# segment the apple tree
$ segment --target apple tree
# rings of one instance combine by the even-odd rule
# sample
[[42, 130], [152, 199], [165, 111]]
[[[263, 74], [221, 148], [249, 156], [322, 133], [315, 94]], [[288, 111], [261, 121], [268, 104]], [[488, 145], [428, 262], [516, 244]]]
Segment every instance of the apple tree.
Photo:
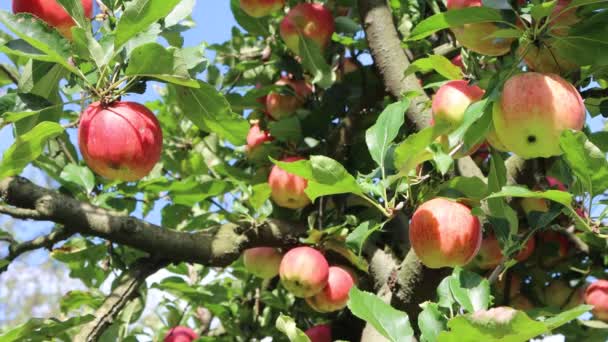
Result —
[[[25, 242], [0, 230], [0, 273], [10, 270], [12, 262], [29, 251], [48, 248], [54, 261], [64, 264], [88, 289], [66, 293], [61, 301], [61, 317], [40, 317], [0, 330], [0, 341], [258, 341], [270, 338], [274, 341], [523, 341], [558, 333], [573, 341], [599, 341], [608, 339], [608, 231], [605, 193], [608, 189], [608, 138], [601, 121], [608, 112], [608, 0], [389, 0], [229, 0], [236, 23], [230, 41], [185, 47], [183, 33], [198, 30], [191, 16], [195, 0], [12, 0], [13, 12], [0, 11], [1, 49], [7, 63], [1, 64], [0, 122], [14, 137], [0, 164], [0, 213], [16, 220], [53, 222], [53, 232]], [[37, 185], [22, 172], [29, 165], [50, 178], [49, 186]], [[163, 291], [153, 313], [142, 316], [150, 289]], [[138, 102], [135, 95], [152, 92], [152, 100]], [[150, 213], [158, 213], [160, 222], [150, 223]]]

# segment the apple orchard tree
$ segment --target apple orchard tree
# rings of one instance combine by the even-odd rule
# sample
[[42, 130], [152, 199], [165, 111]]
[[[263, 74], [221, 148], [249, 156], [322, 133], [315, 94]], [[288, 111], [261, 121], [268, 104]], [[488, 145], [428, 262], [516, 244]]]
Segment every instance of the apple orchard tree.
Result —
[[[591, 130], [587, 119], [608, 114], [608, 0], [507, 1], [453, 0], [326, 0], [231, 0], [232, 12], [241, 29], [232, 29], [232, 39], [221, 44], [184, 47], [183, 31], [197, 30], [190, 18], [194, 0], [32, 0], [13, 0], [13, 13], [0, 11], [2, 52], [7, 58], [0, 77], [6, 93], [0, 99], [2, 125], [11, 127], [15, 137], [0, 163], [0, 212], [14, 219], [55, 222], [53, 232], [29, 241], [17, 241], [10, 233], [0, 232], [4, 250], [0, 273], [25, 252], [45, 248], [90, 290], [68, 293], [62, 298], [62, 317], [30, 320], [0, 332], [0, 341], [252, 341], [270, 337], [275, 341], [524, 341], [544, 335], [562, 334], [570, 341], [605, 341], [608, 337], [608, 252], [605, 202], [608, 185], [608, 134]], [[139, 320], [149, 287], [171, 294], [155, 308], [154, 318]], [[152, 81], [161, 83], [159, 99], [146, 103], [128, 102], [127, 94], [143, 93]], [[30, 164], [54, 181], [48, 189], [18, 175]], [[161, 226], [144, 220], [153, 209], [161, 211]], [[145, 279], [161, 270], [170, 275], [152, 284]], [[98, 290], [110, 278], [110, 291]]]

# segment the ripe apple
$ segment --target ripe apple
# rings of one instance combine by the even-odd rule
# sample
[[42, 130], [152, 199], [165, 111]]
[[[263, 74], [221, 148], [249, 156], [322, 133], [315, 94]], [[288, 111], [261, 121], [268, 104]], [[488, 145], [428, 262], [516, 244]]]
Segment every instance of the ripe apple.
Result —
[[585, 292], [585, 303], [594, 306], [593, 313], [596, 318], [605, 322], [608, 322], [608, 280], [597, 280], [587, 288]]
[[[475, 259], [475, 264], [482, 269], [492, 269], [499, 265], [503, 258], [502, 250], [498, 241], [494, 234], [490, 233], [487, 237], [483, 239], [480, 249]], [[515, 256], [516, 260], [521, 262], [529, 258], [535, 248], [535, 241], [533, 237], [527, 240], [525, 247]]]
[[561, 309], [570, 309], [582, 304], [583, 304], [585, 291], [583, 287], [580, 287], [576, 289], [571, 288], [566, 281], [557, 279], [559, 280], [553, 280], [548, 286], [544, 288], [544, 303], [549, 307]]
[[89, 167], [99, 175], [112, 180], [135, 181], [145, 177], [152, 169], [160, 158], [163, 139], [162, 132], [159, 122], [151, 111], [143, 105], [133, 102], [119, 102], [105, 105], [99, 102], [92, 103], [81, 115], [78, 135], [79, 147], [84, 159]]
[[[274, 165], [270, 173], [268, 180], [271, 190], [271, 197], [276, 204], [282, 207], [293, 209], [297, 209], [304, 208], [312, 202], [304, 192], [308, 184], [307, 180], [299, 176], [286, 172], [278, 166]], [[304, 159], [300, 157], [289, 157], [282, 160], [282, 162], [293, 162]]]
[[567, 191], [567, 187], [559, 180], [556, 178], [550, 176], [546, 176], [545, 178], [550, 188], [555, 189], [562, 191]]
[[332, 335], [331, 326], [328, 324], [323, 324], [321, 325], [314, 326], [305, 331], [305, 333], [309, 338], [313, 342], [333, 342]]
[[350, 289], [354, 286], [355, 281], [350, 272], [338, 266], [331, 266], [329, 269], [328, 283], [323, 290], [315, 295], [306, 299], [306, 301], [310, 307], [319, 312], [324, 313], [336, 311], [343, 309], [348, 301]]
[[265, 279], [270, 279], [279, 274], [279, 267], [282, 259], [282, 255], [276, 248], [268, 247], [259, 247], [255, 248], [251, 248], [244, 251], [243, 259], [246, 270], [258, 277]]
[[282, 285], [296, 297], [305, 298], [313, 296], [322, 291], [328, 283], [329, 271], [329, 266], [327, 260], [320, 252], [313, 248], [304, 246], [305, 247], [297, 247], [289, 251], [284, 255], [280, 265], [279, 273]]
[[562, 132], [569, 129], [581, 130], [584, 124], [586, 111], [581, 96], [573, 85], [556, 75], [527, 72], [512, 77], [505, 83], [502, 95], [499, 101], [495, 102], [493, 110], [493, 119], [497, 135], [501, 142], [511, 151], [525, 159], [560, 155], [562, 152], [559, 145], [559, 139]]
[[[62, 35], [71, 40], [72, 36], [71, 29], [76, 24], [72, 18], [64, 8], [55, 0], [13, 0], [12, 8], [14, 14], [23, 13], [29, 13], [44, 21], [49, 25], [56, 28]], [[87, 18], [91, 18], [93, 14], [93, 0], [81, 0], [84, 13]]]
[[303, 106], [307, 99], [312, 93], [312, 88], [306, 81], [300, 80], [294, 80], [284, 77], [274, 84], [278, 86], [285, 86], [289, 87], [292, 94], [282, 94], [278, 92], [271, 92], [266, 97], [266, 109], [271, 118], [278, 120], [293, 115], [297, 109]]
[[469, 85], [467, 81], [462, 80], [448, 81], [440, 87], [434, 96], [432, 102], [432, 111], [434, 120], [438, 123], [444, 123], [449, 124], [452, 128], [456, 128], [463, 122], [465, 112], [470, 105], [475, 102], [480, 100], [483, 96], [485, 92], [484, 90], [475, 85]]
[[252, 17], [258, 18], [270, 15], [273, 13], [278, 11], [283, 8], [285, 4], [285, 0], [240, 0], [240, 6], [243, 11]]
[[[270, 134], [270, 133], [261, 129], [258, 123], [254, 123], [251, 127], [246, 138], [247, 144], [246, 148], [248, 157], [254, 160], [260, 159], [265, 156], [263, 152], [261, 148], [264, 143], [273, 141], [274, 139]], [[263, 153], [258, 153], [258, 151], [262, 152]]]
[[283, 40], [289, 49], [297, 55], [299, 55], [300, 36], [303, 36], [313, 41], [322, 50], [326, 48], [330, 41], [335, 29], [332, 13], [321, 4], [317, 3], [300, 3], [291, 9], [282, 21], [280, 25], [280, 34]]
[[198, 338], [198, 334], [189, 327], [182, 326], [178, 326], [169, 330], [164, 338], [164, 342], [190, 342]]
[[486, 140], [490, 146], [499, 151], [508, 151], [507, 147], [500, 141], [496, 133], [496, 131], [493, 124], [492, 125], [490, 129], [486, 135]]
[[[481, 54], [491, 56], [498, 56], [503, 55], [509, 52], [514, 39], [510, 38], [491, 38], [490, 36], [501, 28], [494, 23], [475, 23], [451, 28], [451, 29], [459, 43], [464, 47]], [[448, 10], [465, 8], [470, 7], [482, 7], [482, 0], [448, 0], [446, 3]]]
[[409, 238], [414, 251], [423, 264], [430, 268], [450, 267], [463, 266], [473, 259], [479, 250], [482, 240], [482, 234], [479, 219], [471, 213], [471, 209], [459, 203], [442, 198], [436, 198], [421, 204], [413, 214], [409, 229]]
[[460, 67], [463, 72], [465, 71], [465, 67], [463, 61], [462, 56], [463, 55], [459, 54], [458, 55], [454, 57], [450, 60], [453, 65]]

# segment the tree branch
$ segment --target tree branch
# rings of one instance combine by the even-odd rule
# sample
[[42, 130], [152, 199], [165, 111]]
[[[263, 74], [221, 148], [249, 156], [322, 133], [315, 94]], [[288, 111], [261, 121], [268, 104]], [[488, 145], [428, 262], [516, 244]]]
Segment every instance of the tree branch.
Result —
[[[193, 233], [182, 232], [151, 224], [133, 217], [121, 215], [105, 209], [81, 202], [58, 192], [40, 187], [21, 177], [11, 177], [0, 181], [0, 195], [6, 203], [15, 207], [3, 212], [16, 215], [20, 218], [28, 218], [36, 220], [47, 220], [62, 224], [73, 233], [104, 238], [113, 242], [133, 247], [151, 254], [166, 256], [170, 261], [198, 263], [207, 266], [224, 267], [236, 260], [244, 249], [256, 246], [283, 246], [298, 242], [297, 238], [306, 233], [306, 226], [277, 220], [268, 220], [260, 224], [252, 222], [229, 223]], [[25, 212], [29, 215], [19, 215]]]
[[[66, 229], [62, 227], [58, 227], [49, 234], [47, 235], [38, 237], [30, 241], [27, 241], [16, 245], [12, 244], [9, 247], [9, 254], [5, 260], [11, 262], [17, 258], [17, 257], [26, 252], [38, 249], [43, 248], [51, 249], [55, 243], [62, 241], [70, 237], [72, 233]], [[4, 272], [8, 268], [8, 264], [0, 268], [0, 273]]]
[[167, 261], [161, 261], [149, 259], [145, 259], [137, 262], [122, 276], [120, 283], [105, 300], [101, 307], [96, 310], [95, 315], [95, 319], [84, 326], [76, 336], [75, 341], [83, 341], [90, 342], [98, 341], [101, 336], [107, 327], [112, 324], [118, 315], [129, 301], [137, 297], [139, 289], [148, 277], [167, 265]]

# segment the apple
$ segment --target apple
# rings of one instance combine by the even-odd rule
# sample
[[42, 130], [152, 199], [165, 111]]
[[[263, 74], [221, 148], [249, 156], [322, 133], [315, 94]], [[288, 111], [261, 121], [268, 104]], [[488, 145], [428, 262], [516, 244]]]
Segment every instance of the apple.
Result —
[[299, 55], [300, 36], [304, 36], [312, 41], [322, 50], [328, 46], [335, 29], [332, 13], [321, 4], [317, 3], [300, 3], [291, 9], [282, 21], [280, 25], [280, 35], [289, 49], [297, 55]]
[[409, 239], [414, 251], [422, 263], [430, 268], [453, 267], [465, 265], [474, 258], [479, 250], [482, 240], [482, 234], [479, 219], [471, 213], [471, 209], [462, 204], [442, 198], [435, 198], [424, 203], [417, 208], [412, 217], [409, 229]]
[[97, 102], [90, 105], [81, 115], [78, 134], [79, 148], [86, 163], [95, 173], [112, 180], [136, 181], [146, 176], [153, 168], [160, 159], [163, 139], [162, 131], [159, 122], [151, 111], [143, 105], [133, 102], [123, 102], [119, 101], [109, 104], [104, 104]]
[[[13, 0], [12, 7], [14, 13], [29, 13], [44, 21], [49, 25], [56, 28], [62, 35], [71, 40], [72, 36], [71, 28], [76, 25], [76, 24], [72, 18], [64, 8], [55, 0]], [[93, 0], [80, 0], [86, 17], [90, 19], [93, 15]]]
[[326, 313], [340, 310], [344, 308], [349, 298], [349, 291], [354, 286], [355, 281], [350, 272], [338, 266], [331, 266], [329, 269], [329, 274], [327, 284], [323, 290], [312, 297], [306, 298], [306, 301], [313, 310], [323, 313]]
[[280, 264], [279, 273], [282, 285], [296, 297], [305, 298], [313, 296], [322, 291], [328, 283], [329, 273], [329, 265], [323, 254], [313, 248], [304, 246], [292, 249], [285, 254]]
[[323, 324], [321, 325], [314, 326], [305, 331], [306, 336], [307, 335], [311, 342], [333, 342], [332, 336], [332, 332], [330, 324]]
[[494, 103], [493, 112], [493, 119], [497, 135], [501, 142], [511, 151], [525, 159], [556, 156], [562, 153], [559, 143], [559, 139], [562, 132], [569, 129], [580, 130], [584, 127], [586, 111], [581, 96], [574, 86], [557, 75], [528, 72], [511, 77], [505, 84], [500, 100]]
[[544, 303], [549, 307], [560, 309], [570, 309], [582, 304], [584, 301], [584, 288], [580, 287], [576, 289], [571, 288], [566, 281], [557, 279], [559, 280], [553, 280], [548, 286], [544, 288]]
[[545, 251], [552, 250], [556, 251], [550, 255], [542, 255], [541, 262], [543, 266], [551, 267], [568, 256], [570, 248], [570, 240], [564, 235], [558, 232], [554, 231], [543, 231], [538, 234], [539, 241], [542, 241], [542, 246], [547, 246], [543, 248]]
[[496, 131], [493, 124], [490, 128], [490, 129], [486, 135], [486, 139], [487, 143], [495, 149], [499, 151], [508, 151], [507, 147], [500, 141], [496, 133]]
[[434, 96], [432, 102], [432, 112], [434, 120], [438, 123], [444, 123], [449, 124], [452, 128], [456, 128], [463, 122], [465, 112], [470, 105], [475, 102], [480, 100], [486, 91], [475, 85], [469, 85], [467, 81], [462, 80], [448, 81], [440, 87]]
[[256, 123], [251, 126], [246, 139], [247, 143], [246, 150], [248, 155], [250, 159], [260, 159], [264, 153], [257, 153], [263, 149], [259, 149], [264, 143], [273, 141], [274, 139], [270, 134], [270, 133], [261, 129], [258, 123]]
[[251, 248], [244, 251], [243, 256], [244, 264], [247, 271], [258, 277], [265, 279], [270, 279], [279, 274], [279, 267], [282, 259], [282, 255], [276, 248], [268, 247], [257, 247], [255, 248]]
[[278, 11], [283, 8], [285, 4], [285, 0], [240, 0], [240, 6], [243, 11], [247, 14], [252, 17], [258, 18], [267, 16], [273, 13]]
[[585, 294], [585, 303], [594, 306], [593, 313], [596, 318], [605, 322], [608, 322], [608, 280], [596, 280], [586, 289]]
[[459, 53], [458, 55], [454, 57], [450, 60], [453, 65], [460, 67], [463, 72], [465, 71], [465, 68], [461, 53], [460, 55]]
[[[475, 264], [482, 269], [492, 269], [499, 265], [503, 258], [502, 250], [498, 241], [494, 234], [490, 233], [487, 237], [483, 239], [480, 249], [475, 259]], [[524, 261], [530, 257], [535, 248], [535, 241], [533, 237], [528, 239], [524, 248], [514, 257], [518, 261]]]
[[[482, 23], [466, 24], [462, 26], [450, 28], [461, 45], [471, 50], [484, 55], [493, 56], [498, 56], [503, 55], [509, 52], [514, 39], [510, 38], [491, 38], [490, 36], [502, 28], [494, 23]], [[446, 3], [448, 10], [465, 8], [470, 7], [482, 7], [482, 0], [448, 0]]]
[[[308, 183], [307, 180], [299, 176], [286, 172], [278, 166], [274, 165], [269, 175], [268, 180], [271, 190], [271, 198], [279, 206], [292, 209], [298, 209], [303, 208], [310, 204], [311, 202], [305, 192]], [[293, 162], [305, 159], [300, 157], [287, 157], [280, 161], [285, 162]]]
[[169, 330], [164, 338], [164, 342], [190, 342], [195, 340], [199, 337], [197, 333], [189, 327], [182, 326], [178, 326]]
[[562, 191], [567, 191], [567, 187], [560, 181], [556, 178], [550, 176], [546, 176], [545, 178], [550, 188], [555, 189]]
[[533, 212], [545, 213], [549, 211], [549, 206], [546, 200], [541, 198], [523, 198], [520, 200], [520, 204], [525, 214], [529, 215]]
[[[509, 291], [509, 299], [512, 299], [520, 295], [521, 290], [521, 286], [522, 280], [520, 276], [512, 272], [511, 273]], [[503, 300], [506, 288], [506, 282], [507, 276], [499, 277], [494, 286], [496, 297], [499, 301]]]
[[526, 311], [534, 309], [534, 305], [533, 304], [528, 298], [521, 294], [518, 295], [514, 297], [509, 300], [510, 306], [518, 310], [525, 311]]
[[266, 97], [266, 110], [270, 117], [277, 120], [293, 115], [297, 109], [303, 106], [307, 99], [312, 93], [312, 87], [306, 82], [302, 80], [292, 80], [286, 77], [282, 77], [275, 85], [289, 87], [291, 94], [282, 94], [278, 92], [271, 92]]

